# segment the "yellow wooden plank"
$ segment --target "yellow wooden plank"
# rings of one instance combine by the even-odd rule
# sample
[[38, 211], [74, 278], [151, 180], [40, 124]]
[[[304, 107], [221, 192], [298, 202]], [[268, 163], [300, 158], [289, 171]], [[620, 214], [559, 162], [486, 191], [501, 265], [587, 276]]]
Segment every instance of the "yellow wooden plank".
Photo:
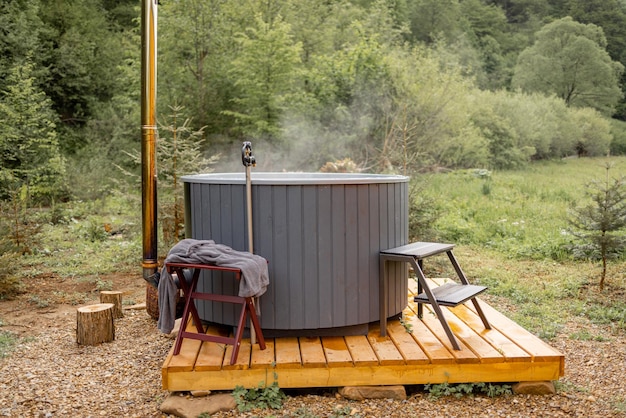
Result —
[[303, 367], [322, 367], [326, 365], [326, 359], [320, 338], [318, 337], [300, 337], [299, 339], [302, 362]]
[[[440, 328], [436, 336], [426, 324], [434, 328], [442, 326], [430, 312], [429, 305], [425, 305], [425, 322], [415, 317], [415, 305], [410, 297], [410, 306], [405, 311], [405, 321], [413, 328], [413, 333], [409, 335], [398, 321], [389, 321], [389, 337], [381, 338], [377, 327], [373, 326], [369, 336], [334, 337], [346, 345], [337, 351], [338, 343], [329, 338], [328, 349], [345, 355], [346, 348], [352, 359], [352, 363], [335, 362], [334, 366], [304, 367], [297, 338], [266, 340], [267, 350], [261, 351], [256, 344], [253, 348], [250, 368], [209, 369], [182, 367], [179, 359], [170, 352], [166, 358], [161, 371], [163, 388], [170, 391], [201, 390], [233, 390], [235, 386], [256, 387], [261, 381], [270, 383], [276, 378], [281, 388], [411, 384], [472, 382], [481, 381], [499, 382], [556, 380], [563, 375], [564, 356], [482, 301], [481, 305], [494, 329], [486, 331], [471, 303], [450, 310], [444, 308], [444, 315], [454, 314], [452, 328], [464, 347], [467, 338], [462, 335], [470, 329], [502, 355], [501, 361], [490, 363], [476, 363], [454, 357], [446, 335]], [[407, 359], [400, 364], [378, 364], [374, 350], [369, 344], [371, 339], [379, 353], [385, 342], [397, 346], [398, 355]], [[410, 361], [406, 351], [413, 350], [404, 337], [410, 336], [431, 360], [430, 363]], [[208, 365], [204, 347], [205, 341], [195, 365]], [[185, 340], [184, 345], [196, 343], [201, 341]]]
[[[193, 369], [202, 341], [188, 338], [184, 338], [182, 342], [180, 351], [178, 355], [174, 355], [172, 356], [168, 367], [169, 371], [190, 371]], [[195, 327], [192, 324], [191, 319], [187, 324], [186, 331], [195, 331]]]
[[173, 355], [173, 352], [174, 348], [172, 347], [169, 351], [163, 364], [161, 368], [161, 375], [162, 387], [164, 390], [168, 390], [167, 383], [168, 385], [169, 378], [168, 374], [169, 368], [169, 364]]
[[294, 337], [289, 337], [285, 338], [275, 338], [276, 368], [284, 368], [301, 367], [301, 360], [298, 339]]
[[[410, 326], [413, 331], [411, 335], [420, 346], [433, 364], [449, 364], [455, 362], [455, 358], [450, 352], [423, 322], [418, 318], [416, 313], [410, 309], [406, 309], [404, 312], [404, 319]], [[408, 306], [414, 306], [414, 303]]]
[[[475, 310], [474, 305], [470, 300], [465, 303], [454, 308], [448, 308], [458, 319], [462, 321], [470, 327], [496, 350], [500, 354], [508, 361], [529, 361], [532, 359], [530, 355], [519, 347], [516, 343], [496, 329], [486, 330], [485, 326]], [[434, 286], [439, 286], [451, 280], [440, 278], [428, 279]], [[485, 357], [489, 355], [485, 353], [480, 355], [483, 362], [487, 361]], [[469, 342], [469, 346], [476, 351], [475, 344]], [[478, 300], [482, 307], [486, 305], [485, 301]], [[487, 315], [487, 320], [490, 320]]]
[[[195, 365], [195, 371], [212, 370], [219, 370], [222, 366], [225, 350], [226, 352], [226, 345], [213, 342], [204, 341], [201, 346]], [[208, 326], [207, 334], [224, 336], [228, 336], [227, 332], [222, 328], [214, 326]]]
[[366, 336], [362, 335], [356, 335], [354, 336], [346, 336], [345, 338], [346, 344], [349, 350], [355, 366], [371, 366], [380, 364]]
[[388, 334], [405, 360], [406, 364], [427, 364], [431, 361], [419, 345], [411, 335], [412, 329], [410, 334], [407, 329], [396, 320], [388, 322], [387, 330]]
[[[434, 314], [430, 305], [424, 303], [424, 308], [422, 321], [437, 337], [441, 342], [452, 354], [458, 363], [469, 363], [480, 362], [480, 360], [474, 352], [460, 339], [456, 338], [460, 348], [460, 350], [454, 349], [438, 318]], [[441, 307], [446, 320], [449, 320], [453, 314], [445, 307]], [[455, 329], [452, 329], [453, 334], [455, 334]]]
[[[458, 318], [462, 320], [471, 327], [483, 338], [488, 342], [499, 352], [503, 355], [506, 361], [517, 361], [515, 362], [531, 361], [531, 356], [525, 351], [521, 349], [518, 345], [495, 328], [489, 330], [484, 328], [484, 325], [479, 316], [465, 305], [460, 305], [455, 308], [451, 309]], [[485, 306], [484, 302], [481, 302], [481, 307]]]
[[223, 361], [222, 368], [226, 370], [232, 369], [243, 370], [248, 369], [250, 364], [251, 352], [251, 344], [250, 339], [242, 339], [239, 349], [238, 355], [235, 363], [231, 365], [230, 363], [232, 354], [234, 349], [234, 345], [227, 345], [226, 350]]
[[263, 350], [261, 350], [258, 343], [252, 346], [252, 352], [250, 364], [250, 368], [264, 368], [272, 366], [275, 364], [274, 343], [274, 339], [265, 339], [266, 348]]
[[[481, 300], [479, 300], [480, 305], [484, 313], [491, 325], [513, 341], [521, 348], [532, 356], [533, 361], [550, 361], [556, 356], [563, 356], [560, 352], [547, 344], [540, 339]], [[471, 304], [467, 307], [473, 311], [474, 307]]]
[[445, 313], [447, 322], [459, 342], [463, 342], [478, 358], [480, 362], [487, 363], [502, 362], [504, 358], [503, 354], [495, 348], [487, 341], [464, 322], [457, 317], [455, 311], [448, 308]]
[[377, 325], [371, 325], [368, 335], [368, 340], [379, 360], [381, 366], [404, 364], [404, 358], [390, 338], [380, 336], [380, 327]]
[[336, 336], [329, 337], [322, 337], [321, 341], [326, 358], [328, 367], [344, 367], [353, 365], [352, 358], [344, 337]]
[[233, 370], [168, 373], [167, 390], [172, 391], [205, 390], [232, 390], [238, 385], [246, 387], [256, 387], [261, 382], [271, 383], [275, 376], [281, 388], [330, 387], [374, 385], [407, 385], [476, 382], [498, 382], [543, 381], [557, 380], [559, 376], [559, 363], [557, 358], [555, 361], [531, 363], [511, 362], [486, 364], [478, 363], [452, 364], [402, 365], [350, 367], [298, 368]]

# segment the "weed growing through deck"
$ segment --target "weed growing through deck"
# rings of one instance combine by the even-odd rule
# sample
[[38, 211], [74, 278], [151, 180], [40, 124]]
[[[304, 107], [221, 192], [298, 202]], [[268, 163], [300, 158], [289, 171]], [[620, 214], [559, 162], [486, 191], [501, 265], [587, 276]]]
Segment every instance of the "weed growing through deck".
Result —
[[407, 333], [411, 334], [413, 333], [412, 324], [406, 321], [404, 317], [404, 313], [403, 313], [399, 320], [400, 324], [404, 327]]

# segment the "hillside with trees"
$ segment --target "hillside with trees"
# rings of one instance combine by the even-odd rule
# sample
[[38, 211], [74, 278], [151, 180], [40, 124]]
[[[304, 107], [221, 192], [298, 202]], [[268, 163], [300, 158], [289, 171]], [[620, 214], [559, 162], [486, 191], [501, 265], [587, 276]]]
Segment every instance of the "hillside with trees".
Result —
[[[167, 117], [173, 108], [189, 130], [201, 134], [188, 137], [202, 157], [223, 171], [236, 171], [228, 155], [236, 155], [242, 140], [253, 140], [263, 170], [317, 170], [328, 162], [350, 159], [361, 171], [414, 174], [436, 170], [467, 168], [506, 169], [526, 167], [531, 161], [556, 159], [572, 155], [589, 156], [626, 153], [625, 126], [626, 3], [621, 0], [400, 0], [163, 0], [158, 7], [158, 113], [162, 141], [168, 141]], [[6, 0], [0, 7], [0, 198], [6, 201], [19, 196], [31, 206], [75, 199], [89, 199], [137, 186], [137, 155], [140, 148], [140, 4], [129, 0]]]

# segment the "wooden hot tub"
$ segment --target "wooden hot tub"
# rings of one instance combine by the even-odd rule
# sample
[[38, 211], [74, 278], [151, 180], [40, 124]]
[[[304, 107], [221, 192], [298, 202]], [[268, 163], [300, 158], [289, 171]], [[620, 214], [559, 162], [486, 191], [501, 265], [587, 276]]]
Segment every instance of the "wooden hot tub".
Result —
[[[379, 320], [379, 251], [408, 243], [408, 177], [391, 175], [328, 173], [273, 173], [251, 172], [254, 252], [269, 261], [270, 287], [260, 299], [261, 325], [266, 335], [328, 335], [367, 333], [367, 324]], [[212, 173], [182, 177], [185, 184], [186, 235], [190, 238], [210, 239], [242, 251], [247, 250], [245, 173]], [[388, 317], [399, 315], [407, 304], [407, 272], [405, 266], [389, 262]], [[203, 320], [229, 325], [237, 324], [237, 312], [230, 305], [198, 301], [198, 310]], [[213, 273], [213, 277], [200, 280], [199, 290], [208, 289], [213, 293], [236, 294], [237, 285], [232, 278]]]

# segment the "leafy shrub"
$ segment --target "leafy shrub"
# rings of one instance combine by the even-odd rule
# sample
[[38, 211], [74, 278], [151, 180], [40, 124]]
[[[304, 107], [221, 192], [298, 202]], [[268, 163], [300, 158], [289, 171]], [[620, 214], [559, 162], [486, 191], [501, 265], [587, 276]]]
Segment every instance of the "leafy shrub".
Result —
[[575, 147], [576, 151], [579, 156], [602, 156], [607, 155], [610, 149], [611, 137], [611, 126], [608, 120], [600, 115], [597, 111], [589, 108], [572, 108], [570, 111], [574, 122], [575, 134]]
[[80, 231], [82, 236], [86, 239], [92, 242], [104, 241], [107, 237], [107, 232], [104, 224], [94, 219], [90, 219], [86, 224], [80, 226]]
[[264, 386], [263, 382], [259, 383], [258, 388], [246, 389], [241, 386], [236, 386], [233, 393], [239, 412], [246, 412], [255, 409], [279, 409], [282, 407], [282, 403], [286, 396], [279, 387], [277, 382], [275, 381], [269, 386]]
[[427, 180], [425, 181], [423, 176], [413, 177], [410, 185], [409, 202], [409, 235], [412, 240], [427, 241], [436, 239], [436, 234], [434, 226], [440, 215], [440, 207], [436, 199], [425, 192], [427, 185]]
[[613, 119], [611, 121], [611, 130], [612, 138], [610, 146], [610, 151], [611, 155], [626, 155], [626, 122]]
[[7, 252], [0, 255], [0, 266], [3, 266], [0, 270], [0, 300], [13, 298], [18, 294], [22, 292], [22, 283], [16, 275], [19, 267], [19, 263], [15, 261], [20, 258], [20, 255], [16, 253]]
[[453, 396], [459, 398], [465, 395], [472, 395], [477, 393], [481, 393], [491, 397], [510, 395], [512, 394], [512, 389], [510, 385], [504, 384], [496, 384], [480, 382], [478, 383], [466, 383], [450, 384], [445, 382], [441, 384], [428, 384], [424, 386], [424, 390], [428, 392], [430, 397], [437, 399], [444, 396]]

